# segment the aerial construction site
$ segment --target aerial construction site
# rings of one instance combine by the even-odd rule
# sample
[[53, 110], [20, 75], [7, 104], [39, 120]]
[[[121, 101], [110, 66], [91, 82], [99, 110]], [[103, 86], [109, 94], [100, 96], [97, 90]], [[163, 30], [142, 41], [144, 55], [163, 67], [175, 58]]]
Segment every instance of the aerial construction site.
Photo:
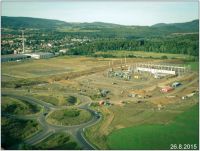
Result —
[[[198, 103], [198, 95], [199, 91], [198, 84], [199, 78], [197, 70], [192, 69], [191, 65], [185, 64], [180, 60], [176, 59], [169, 60], [134, 58], [106, 58], [101, 58], [97, 59], [86, 57], [68, 57], [58, 57], [49, 59], [33, 60], [18, 62], [10, 62], [2, 64], [2, 84], [3, 108], [5, 116], [11, 116], [11, 111], [17, 114], [11, 118], [28, 119], [35, 119], [39, 120], [38, 128], [41, 132], [36, 131], [36, 135], [30, 136], [24, 140], [27, 145], [40, 149], [45, 140], [49, 140], [54, 135], [65, 135], [63, 134], [56, 134], [61, 131], [66, 131], [67, 135], [70, 135], [71, 139], [77, 143], [77, 148], [88, 149], [102, 149], [115, 148], [116, 143], [113, 144], [113, 135], [120, 130], [132, 126], [150, 124], [165, 124], [170, 123], [175, 117], [194, 105]], [[45, 109], [36, 111], [35, 108], [30, 115], [25, 115], [17, 110], [21, 105], [19, 104], [10, 111], [7, 104], [16, 100], [28, 103], [29, 108], [32, 108], [34, 104]], [[68, 117], [68, 114], [74, 114], [74, 117]]]
[[161, 2], [97, 1], [65, 1], [53, 2], [7, 1], [2, 2], [1, 31], [1, 149], [10, 150], [199, 150], [199, 29], [198, 10], [199, 4], [195, 2], [174, 2]]

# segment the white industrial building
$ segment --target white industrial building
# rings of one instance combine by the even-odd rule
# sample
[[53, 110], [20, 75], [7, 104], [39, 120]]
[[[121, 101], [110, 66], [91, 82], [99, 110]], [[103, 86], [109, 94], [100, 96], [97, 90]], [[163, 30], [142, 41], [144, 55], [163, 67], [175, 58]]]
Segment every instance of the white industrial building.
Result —
[[152, 74], [157, 76], [160, 75], [181, 75], [187, 72], [188, 72], [189, 68], [184, 66], [168, 65], [164, 64], [160, 64], [144, 63], [137, 63], [139, 64], [135, 64], [134, 67], [133, 66], [135, 72], [148, 72]]
[[60, 52], [58, 53], [65, 53], [63, 54], [67, 53], [68, 49], [62, 49], [58, 51]]
[[45, 59], [49, 58], [54, 57], [54, 54], [52, 53], [45, 52], [41, 52], [37, 53], [23, 54], [29, 56], [34, 59]]

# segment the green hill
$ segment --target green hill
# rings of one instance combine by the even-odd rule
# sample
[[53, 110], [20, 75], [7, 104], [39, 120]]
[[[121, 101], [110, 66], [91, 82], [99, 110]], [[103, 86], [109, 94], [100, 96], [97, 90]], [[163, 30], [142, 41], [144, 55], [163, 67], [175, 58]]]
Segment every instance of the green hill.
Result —
[[37, 18], [23, 17], [12, 17], [2, 16], [1, 19], [2, 24], [2, 28], [13, 28], [17, 29], [24, 28], [48, 28], [52, 29], [57, 28], [63, 26], [69, 26], [70, 24], [63, 21], [53, 20]]
[[168, 29], [168, 32], [198, 32], [199, 24], [199, 20], [194, 20], [190, 22], [180, 23], [176, 23], [168, 24], [162, 23], [156, 24], [150, 27], [152, 28], [156, 28], [158, 30], [164, 32], [162, 31], [167, 31]]
[[1, 18], [2, 24], [2, 28], [12, 28], [16, 29], [27, 28], [36, 28], [40, 29], [44, 28], [51, 29], [68, 28], [70, 27], [71, 29], [75, 28], [91, 30], [97, 29], [103, 32], [116, 33], [131, 33], [137, 36], [142, 35], [149, 35], [147, 36], [156, 35], [160, 35], [168, 33], [189, 32], [198, 32], [199, 20], [195, 20], [190, 22], [182, 23], [165, 24], [163, 23], [156, 24], [152, 26], [128, 26], [109, 23], [100, 22], [86, 23], [72, 23], [56, 20], [38, 18], [22, 17], [12, 17], [2, 16]]

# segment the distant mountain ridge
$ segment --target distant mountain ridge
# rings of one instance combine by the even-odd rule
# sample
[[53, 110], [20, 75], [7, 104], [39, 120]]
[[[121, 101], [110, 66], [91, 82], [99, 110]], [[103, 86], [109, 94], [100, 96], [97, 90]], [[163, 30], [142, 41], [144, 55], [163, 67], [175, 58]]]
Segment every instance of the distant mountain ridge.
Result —
[[2, 28], [11, 28], [15, 29], [28, 28], [49, 29], [56, 29], [69, 27], [70, 28], [77, 28], [82, 29], [93, 30], [116, 29], [112, 31], [121, 30], [122, 28], [127, 32], [137, 30], [137, 34], [143, 33], [141, 34], [147, 33], [154, 34], [156, 31], [158, 34], [162, 34], [166, 33], [167, 34], [175, 32], [198, 32], [199, 30], [199, 20], [194, 20], [190, 22], [180, 23], [171, 23], [173, 24], [160, 23], [150, 26], [137, 26], [131, 25], [133, 26], [121, 25], [117, 24], [100, 22], [86, 23], [72, 23], [58, 20], [44, 19], [40, 18], [22, 17], [14, 17], [2, 16], [1, 19], [2, 24]]
[[23, 17], [12, 17], [2, 16], [1, 19], [2, 25], [0, 25], [4, 28], [17, 28], [15, 27], [22, 28], [56, 28], [60, 26], [69, 26], [70, 24], [63, 21], [55, 20], [45, 19], [39, 18]]
[[199, 20], [197, 19], [198, 20], [189, 21], [191, 22], [179, 23], [173, 23], [169, 24], [163, 23], [159, 23], [151, 26], [151, 27], [160, 28], [161, 30], [170, 29], [177, 30], [177, 29], [181, 31], [186, 31], [197, 32], [199, 27]]
[[185, 24], [194, 24], [192, 25], [198, 24], [199, 20], [197, 19], [195, 20], [193, 20], [189, 22], [179, 23], [158, 23], [151, 26], [153, 27], [157, 27], [170, 26], [175, 26], [173, 25], [177, 26]]
[[98, 22], [86, 23], [88, 22], [80, 23], [72, 23], [58, 20], [48, 19], [37, 18], [27, 17], [13, 17], [3, 16], [1, 17], [2, 27], [5, 28], [14, 28], [18, 27], [23, 28], [55, 28], [63, 26], [78, 27], [92, 27], [103, 28], [118, 27], [123, 26], [125, 25], [121, 25], [110, 23]]

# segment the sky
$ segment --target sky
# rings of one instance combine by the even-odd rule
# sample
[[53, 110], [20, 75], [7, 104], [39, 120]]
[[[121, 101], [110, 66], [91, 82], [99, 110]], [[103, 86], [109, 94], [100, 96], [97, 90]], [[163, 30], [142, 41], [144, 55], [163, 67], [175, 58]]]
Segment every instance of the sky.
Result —
[[89, 0], [85, 1], [76, 0], [72, 1], [55, 1], [51, 0], [47, 1], [21, 1], [13, 0], [11, 1], [7, 0], [3, 0], [2, 3], [2, 13], [1, 11], [2, 16], [16, 16], [31, 17], [53, 19], [60, 20], [68, 22], [104, 22], [120, 24], [125, 25], [152, 25], [158, 23], [171, 23], [186, 22], [191, 21], [198, 18], [198, 5], [199, 7], [198, 1], [169, 1], [162, 2], [158, 1], [150, 1], [152, 2], [144, 1], [93, 1]]

